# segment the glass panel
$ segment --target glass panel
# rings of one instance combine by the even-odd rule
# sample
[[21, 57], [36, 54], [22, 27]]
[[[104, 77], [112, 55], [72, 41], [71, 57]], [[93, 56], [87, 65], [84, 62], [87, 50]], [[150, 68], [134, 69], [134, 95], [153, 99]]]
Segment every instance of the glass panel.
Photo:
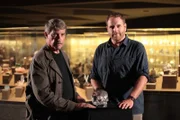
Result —
[[[132, 39], [136, 40], [144, 44], [147, 52], [149, 65], [150, 69], [155, 69], [158, 73], [162, 72], [164, 65], [169, 64], [173, 69], [177, 69], [179, 63], [180, 35], [180, 29], [175, 29], [172, 28], [168, 29], [128, 29], [127, 35]], [[3, 63], [7, 63], [11, 66], [15, 65], [18, 66], [22, 66], [28, 68], [31, 61], [34, 53], [40, 49], [45, 43], [45, 40], [43, 34], [43, 27], [34, 27], [30, 28], [0, 28], [0, 65], [3, 66]], [[110, 39], [105, 29], [106, 28], [98, 27], [69, 27], [66, 43], [63, 48], [70, 58], [71, 66], [73, 72], [78, 71], [74, 68], [81, 67], [79, 68], [82, 73], [89, 74], [92, 64], [93, 57], [96, 47], [100, 44]]]

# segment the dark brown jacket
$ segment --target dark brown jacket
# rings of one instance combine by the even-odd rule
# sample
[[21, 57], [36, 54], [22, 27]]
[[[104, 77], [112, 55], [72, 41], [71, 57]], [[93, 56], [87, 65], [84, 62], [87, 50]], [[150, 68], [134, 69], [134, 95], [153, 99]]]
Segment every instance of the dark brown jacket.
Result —
[[[58, 66], [53, 58], [52, 53], [46, 44], [44, 47], [40, 49], [36, 55], [34, 57], [30, 66], [26, 90], [26, 102], [27, 114], [26, 116], [27, 120], [31, 120], [33, 117], [45, 120], [49, 118], [55, 112], [59, 111], [63, 112], [73, 111], [75, 108], [76, 103], [73, 101], [62, 98], [62, 83], [63, 81], [61, 72], [58, 67]], [[69, 60], [66, 54], [61, 50], [65, 59], [65, 60], [71, 74], [71, 72], [69, 66]], [[74, 90], [74, 95], [77, 95], [75, 93], [75, 88]], [[72, 74], [70, 77], [73, 80]], [[74, 97], [75, 100], [75, 96]]]

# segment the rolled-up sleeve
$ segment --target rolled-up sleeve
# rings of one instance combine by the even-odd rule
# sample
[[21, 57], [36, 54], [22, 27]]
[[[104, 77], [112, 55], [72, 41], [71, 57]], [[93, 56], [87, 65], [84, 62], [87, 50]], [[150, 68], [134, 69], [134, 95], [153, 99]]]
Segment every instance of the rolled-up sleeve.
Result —
[[136, 62], [135, 61], [136, 65], [136, 68], [138, 77], [143, 76], [145, 76], [148, 80], [149, 82], [149, 72], [148, 63], [147, 54], [145, 49], [143, 45], [141, 45], [138, 50]]
[[90, 79], [93, 79], [99, 81], [100, 79], [100, 77], [98, 73], [98, 63], [99, 59], [98, 61], [99, 51], [98, 53], [99, 48], [97, 48], [95, 52], [93, 60], [93, 64], [90, 75]]

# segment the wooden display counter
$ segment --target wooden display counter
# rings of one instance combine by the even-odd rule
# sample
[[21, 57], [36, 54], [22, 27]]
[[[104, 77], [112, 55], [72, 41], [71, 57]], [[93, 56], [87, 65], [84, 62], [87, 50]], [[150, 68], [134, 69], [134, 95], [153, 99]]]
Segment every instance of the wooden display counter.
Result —
[[[176, 87], [172, 88], [173, 87], [167, 88], [163, 88], [163, 77], [161, 76], [156, 79], [156, 83], [148, 83], [144, 89], [144, 91], [150, 91], [165, 92], [180, 92], [180, 77], [177, 77], [177, 82], [176, 80], [177, 84], [176, 82]], [[155, 89], [148, 89], [147, 86], [150, 85], [155, 85]], [[171, 82], [171, 80], [168, 81], [170, 81], [169, 83], [170, 85], [172, 81], [172, 84], [175, 84], [174, 80], [175, 81], [173, 78]]]
[[[3, 83], [3, 76], [5, 75], [1, 74], [0, 77], [0, 101], [16, 102], [25, 102], [26, 97], [25, 96], [25, 91], [24, 93], [25, 89], [26, 83], [22, 84], [20, 88], [18, 84], [17, 80], [15, 83], [14, 77], [15, 79], [15, 75], [12, 75], [10, 81], [9, 79], [9, 83], [7, 84]], [[6, 87], [9, 87], [9, 89], [6, 89]]]
[[9, 95], [8, 99], [3, 99], [2, 96], [2, 91], [0, 94], [0, 101], [4, 101], [13, 102], [25, 102], [26, 97], [25, 96], [25, 92], [23, 92], [22, 97], [17, 97], [15, 92], [15, 88], [11, 88], [10, 93], [10, 97]]
[[[156, 83], [148, 83], [144, 89], [144, 91], [148, 91], [161, 92], [180, 92], [180, 77], [177, 77], [177, 81], [178, 79], [177, 83], [176, 88], [166, 89], [168, 88], [162, 88], [162, 84], [163, 80], [161, 75], [158, 79], [157, 77]], [[22, 94], [22, 97], [16, 97], [15, 90], [15, 86], [17, 86], [13, 79], [14, 79], [14, 74], [12, 77], [12, 81], [11, 79], [10, 82], [8, 85], [13, 88], [11, 88], [11, 93], [9, 99], [2, 99], [2, 93], [0, 90], [0, 101], [5, 101], [24, 102], [25, 100], [25, 93]], [[87, 92], [86, 94], [87, 91], [86, 90], [78, 87], [76, 87], [77, 92], [87, 101], [91, 101], [91, 98], [89, 97], [87, 97]], [[3, 87], [4, 86], [8, 84], [2, 84], [2, 76], [0, 76], [0, 81], [1, 91]], [[22, 85], [24, 86], [25, 89], [26, 84]], [[150, 89], [149, 90], [148, 85], [150, 85]], [[151, 87], [155, 87], [156, 88], [151, 88]], [[89, 94], [88, 96], [90, 96], [90, 92]], [[152, 85], [154, 86], [151, 86]]]
[[[157, 78], [157, 82], [154, 84], [150, 84], [152, 85], [156, 85], [155, 88], [156, 89], [147, 89], [145, 86], [144, 91], [144, 102], [145, 100], [144, 109], [144, 115], [143, 120], [171, 120], [171, 119], [175, 120], [179, 120], [180, 118], [179, 110], [180, 108], [180, 82], [178, 82], [177, 83], [176, 88], [167, 89], [163, 88], [162, 87], [162, 81], [163, 83], [162, 77], [158, 77], [160, 78]], [[17, 97], [15, 93], [15, 87], [12, 87], [11, 90], [11, 95], [10, 93], [9, 99], [2, 99], [2, 92], [0, 92], [0, 108], [1, 106], [0, 113], [0, 119], [5, 120], [5, 119], [12, 120], [24, 120], [25, 118], [25, 110], [26, 112], [25, 103], [25, 93], [23, 93], [22, 97]], [[87, 101], [89, 101], [92, 99], [88, 99], [86, 96], [86, 90], [78, 87], [76, 87], [77, 92]], [[17, 85], [15, 84], [13, 85], [13, 81], [9, 82], [12, 86]], [[180, 77], [178, 77], [178, 81], [180, 80]], [[1, 86], [5, 85], [1, 83]], [[4, 113], [7, 116], [3, 116]], [[26, 85], [25, 83], [24, 86]]]

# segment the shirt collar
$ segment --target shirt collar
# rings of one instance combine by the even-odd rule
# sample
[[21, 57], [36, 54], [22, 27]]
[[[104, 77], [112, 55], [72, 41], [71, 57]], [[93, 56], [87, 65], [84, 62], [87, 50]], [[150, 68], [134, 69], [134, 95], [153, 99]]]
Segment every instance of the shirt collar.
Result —
[[[125, 37], [122, 43], [122, 45], [123, 45], [127, 46], [129, 41], [128, 37], [127, 36], [126, 34]], [[112, 46], [111, 38], [110, 38], [107, 43], [108, 47]]]

